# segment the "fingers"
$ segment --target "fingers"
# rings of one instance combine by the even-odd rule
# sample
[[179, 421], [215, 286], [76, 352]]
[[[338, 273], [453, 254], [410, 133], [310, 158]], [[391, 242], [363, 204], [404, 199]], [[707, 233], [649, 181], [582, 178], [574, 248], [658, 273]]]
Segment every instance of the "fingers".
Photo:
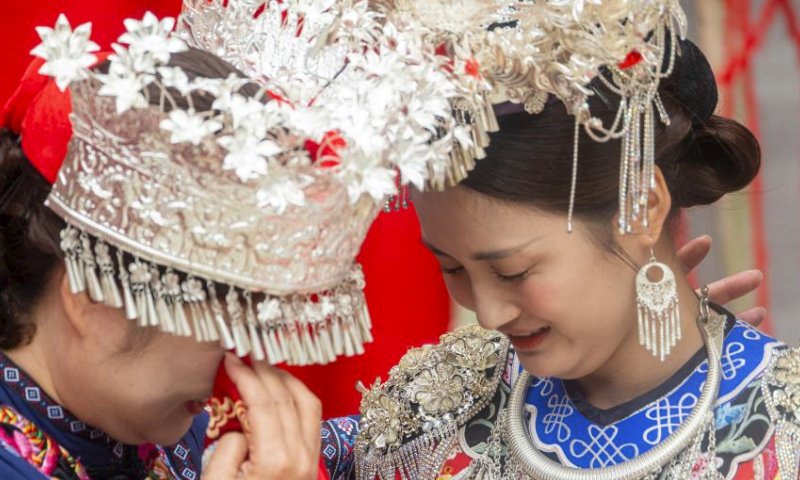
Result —
[[240, 469], [247, 456], [248, 451], [247, 442], [244, 435], [240, 433], [227, 433], [220, 438], [210, 459], [203, 472], [203, 477], [212, 480], [236, 480], [239, 476]]
[[755, 327], [759, 326], [765, 319], [767, 312], [766, 308], [760, 307], [756, 307], [747, 310], [736, 315], [739, 319]]
[[315, 458], [318, 456], [321, 446], [321, 440], [320, 436], [322, 415], [322, 405], [318, 398], [307, 388], [305, 384], [285, 371], [280, 370], [278, 373], [284, 384], [293, 396], [299, 417], [299, 422], [302, 436], [310, 454]]
[[254, 363], [252, 369], [230, 354], [226, 354], [225, 367], [238, 390], [246, 407], [250, 430], [246, 438], [250, 457], [242, 466], [245, 480], [269, 480], [274, 479], [291, 480], [316, 478], [320, 449], [320, 431], [321, 407], [318, 400], [301, 382], [287, 373], [261, 362]]
[[[278, 418], [276, 420], [280, 422], [285, 444], [291, 446], [294, 452], [306, 454], [309, 446], [304, 440], [300, 418], [299, 405], [292, 391], [288, 389], [277, 369], [262, 362], [254, 362], [253, 368], [264, 387], [268, 392], [277, 411]], [[251, 425], [254, 429], [260, 427], [256, 425]]]
[[712, 283], [708, 285], [709, 289], [709, 297], [712, 302], [723, 305], [731, 301], [742, 297], [756, 290], [763, 280], [763, 274], [758, 270], [750, 270], [738, 273]]
[[682, 267], [684, 274], [687, 274], [699, 265], [706, 257], [710, 251], [712, 244], [712, 238], [706, 234], [690, 241], [679, 250], [678, 249], [677, 255]]
[[251, 460], [269, 459], [270, 451], [281, 451], [285, 448], [283, 443], [284, 435], [277, 404], [268, 390], [255, 371], [248, 367], [234, 355], [226, 354], [225, 359], [225, 368], [230, 378], [235, 385], [247, 409], [247, 417], [250, 428], [248, 440], [249, 455]]

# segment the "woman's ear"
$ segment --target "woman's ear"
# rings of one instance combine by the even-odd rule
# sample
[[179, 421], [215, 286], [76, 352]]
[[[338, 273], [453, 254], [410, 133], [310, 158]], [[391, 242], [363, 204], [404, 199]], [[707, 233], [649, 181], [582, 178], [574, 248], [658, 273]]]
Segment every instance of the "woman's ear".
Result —
[[648, 226], [643, 228], [644, 233], [652, 237], [653, 243], [658, 243], [664, 231], [672, 206], [672, 199], [664, 176], [660, 168], [656, 166], [654, 174], [654, 188], [650, 191], [648, 199], [648, 209], [647, 213], [648, 219]]
[[[647, 224], [640, 219], [632, 224], [632, 233], [618, 233], [619, 212], [613, 219], [613, 227], [617, 242], [634, 258], [641, 257], [646, 260], [652, 247], [657, 244], [665, 230], [672, 206], [672, 200], [663, 174], [660, 168], [656, 166], [654, 173], [654, 187], [648, 194]], [[641, 254], [638, 252], [647, 252]]]

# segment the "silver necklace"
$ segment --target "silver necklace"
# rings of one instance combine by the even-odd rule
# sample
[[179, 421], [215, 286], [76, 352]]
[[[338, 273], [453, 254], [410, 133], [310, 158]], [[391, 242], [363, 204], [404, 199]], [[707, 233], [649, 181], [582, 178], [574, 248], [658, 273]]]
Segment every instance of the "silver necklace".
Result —
[[707, 290], [704, 289], [704, 295], [701, 299], [700, 312], [697, 322], [708, 356], [708, 375], [699, 400], [683, 424], [664, 441], [647, 452], [631, 460], [613, 466], [595, 469], [580, 469], [568, 467], [549, 459], [534, 446], [525, 427], [524, 407], [531, 380], [531, 375], [524, 371], [516, 381], [514, 385], [508, 407], [508, 428], [507, 432], [508, 452], [513, 462], [528, 476], [534, 480], [635, 480], [652, 477], [671, 463], [686, 449], [692, 447], [703, 434], [715, 404], [721, 379], [720, 370], [720, 359], [724, 335], [724, 319], [710, 310], [708, 306]]

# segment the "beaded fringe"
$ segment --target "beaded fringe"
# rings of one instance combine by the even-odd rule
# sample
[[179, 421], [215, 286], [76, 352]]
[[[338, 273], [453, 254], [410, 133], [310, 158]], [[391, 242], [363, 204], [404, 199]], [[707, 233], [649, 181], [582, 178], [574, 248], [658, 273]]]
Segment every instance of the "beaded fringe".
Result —
[[[87, 292], [93, 301], [124, 310], [126, 318], [143, 327], [157, 327], [169, 334], [194, 338], [199, 342], [218, 342], [225, 350], [234, 350], [239, 357], [250, 355], [254, 360], [298, 366], [329, 363], [343, 355], [349, 357], [363, 353], [363, 345], [372, 341], [371, 323], [363, 292], [365, 282], [360, 266], [356, 265], [347, 280], [329, 291], [305, 295], [267, 296], [256, 302], [252, 292], [228, 285], [220, 285], [188, 275], [181, 276], [171, 268], [166, 268], [133, 256], [127, 263], [121, 251], [116, 251], [116, 265], [107, 244], [69, 225], [61, 234], [61, 248], [64, 253], [70, 288], [73, 293]], [[217, 288], [226, 289], [224, 299], [218, 296]]]
[[406, 443], [396, 451], [383, 455], [370, 451], [367, 445], [362, 444], [355, 446], [359, 450], [357, 457], [365, 460], [357, 462], [356, 475], [356, 480], [394, 480], [399, 471], [400, 478], [410, 480], [425, 480], [437, 477], [441, 471], [457, 440], [458, 425], [454, 420], [445, 423], [438, 428], [410, 442]]
[[469, 127], [471, 144], [465, 145], [453, 138], [449, 161], [444, 165], [433, 162], [428, 163], [428, 179], [426, 183], [426, 190], [442, 191], [447, 187], [456, 185], [466, 178], [471, 170], [475, 167], [476, 161], [485, 158], [486, 150], [490, 143], [489, 133], [499, 131], [499, 125], [492, 104], [485, 94], [480, 94], [481, 98], [476, 101], [465, 99], [453, 102], [453, 109], [457, 125]]

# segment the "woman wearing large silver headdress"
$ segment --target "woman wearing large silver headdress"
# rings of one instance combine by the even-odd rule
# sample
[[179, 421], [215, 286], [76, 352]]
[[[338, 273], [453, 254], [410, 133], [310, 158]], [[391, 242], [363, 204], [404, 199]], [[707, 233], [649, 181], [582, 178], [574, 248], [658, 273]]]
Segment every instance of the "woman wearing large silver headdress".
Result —
[[[413, 94], [418, 109], [397, 109], [390, 91], [379, 111], [363, 94], [387, 87], [365, 62], [350, 80], [352, 94], [346, 107], [293, 85], [247, 75], [207, 49], [193, 48], [171, 32], [175, 22], [148, 14], [142, 20], [129, 20], [111, 55], [98, 53], [88, 24], [73, 29], [62, 15], [54, 28], [39, 27], [42, 43], [32, 51], [36, 58], [3, 113], [2, 188], [2, 301], [0, 411], [0, 468], [3, 478], [156, 479], [193, 480], [200, 477], [204, 430], [209, 420], [203, 409], [225, 350], [231, 350], [225, 365], [243, 400], [232, 412], [253, 426], [245, 436], [224, 437], [209, 464], [211, 478], [305, 478], [318, 472], [320, 404], [299, 382], [265, 366], [323, 364], [360, 353], [371, 339], [370, 322], [363, 297], [364, 280], [355, 258], [368, 228], [387, 196], [396, 193], [395, 169], [422, 185], [429, 176], [428, 165], [449, 161], [440, 149], [451, 140], [433, 138], [455, 125], [426, 129], [431, 117], [445, 117], [455, 86], [434, 64], [423, 64], [431, 73], [417, 80], [417, 71], [398, 69], [412, 59], [376, 53], [376, 58], [395, 62], [398, 74], [427, 89]], [[246, 356], [260, 363], [251, 370], [236, 359]]]

